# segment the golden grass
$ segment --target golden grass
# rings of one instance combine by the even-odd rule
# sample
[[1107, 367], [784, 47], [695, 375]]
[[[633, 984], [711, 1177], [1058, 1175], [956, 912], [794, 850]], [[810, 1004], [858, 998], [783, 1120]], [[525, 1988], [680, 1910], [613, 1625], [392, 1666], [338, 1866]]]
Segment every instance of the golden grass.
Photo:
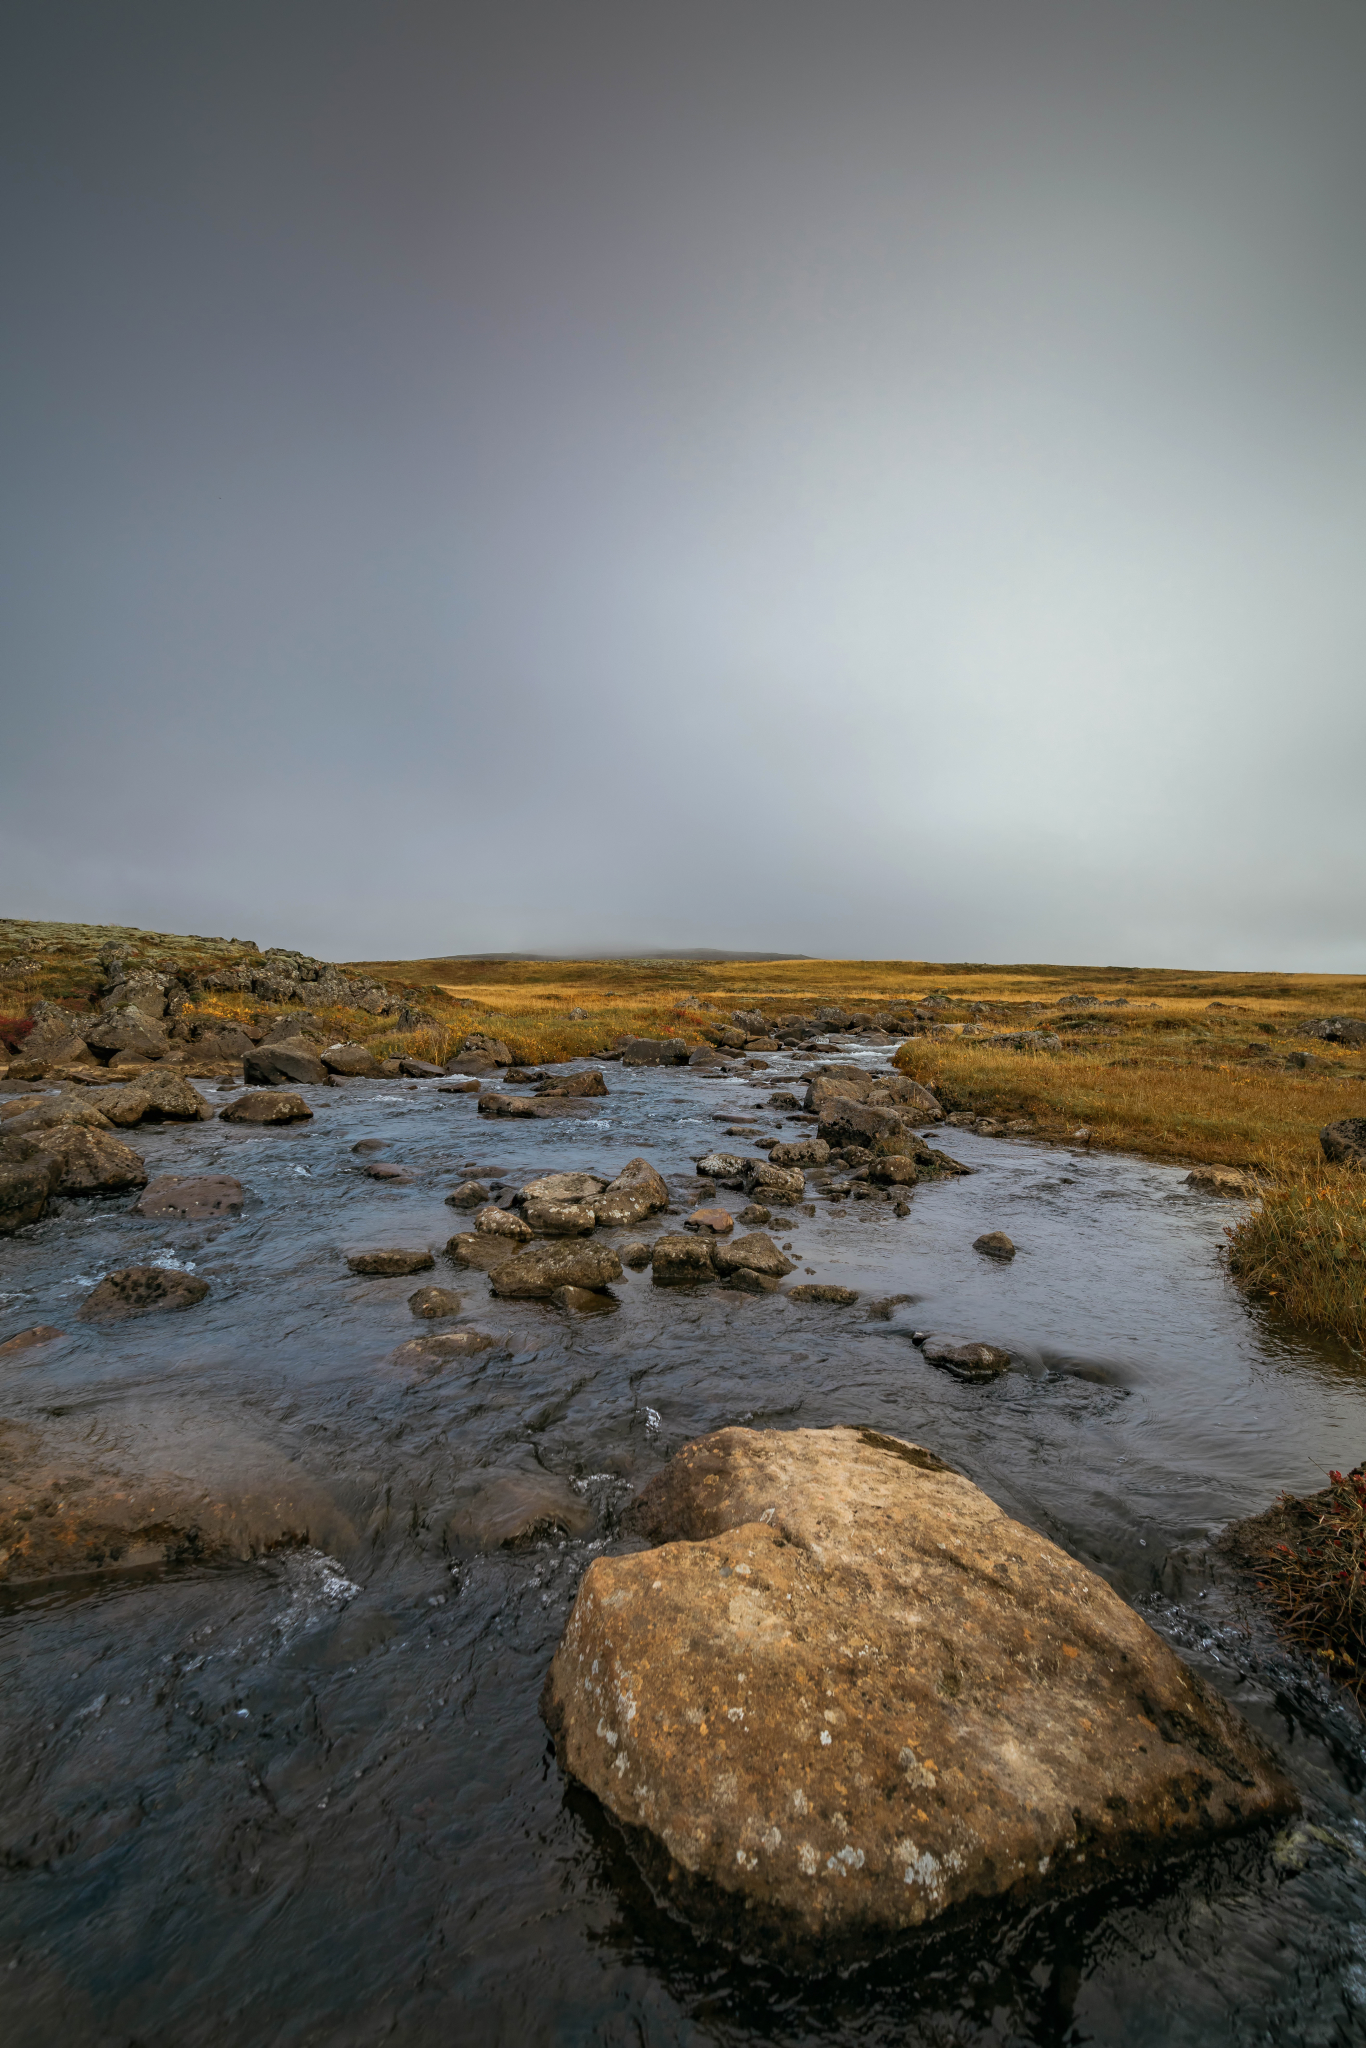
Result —
[[1290, 1177], [1266, 1191], [1259, 1206], [1230, 1232], [1229, 1269], [1242, 1285], [1272, 1303], [1294, 1323], [1339, 1336], [1366, 1351], [1366, 1179], [1350, 1168], [1323, 1166]]

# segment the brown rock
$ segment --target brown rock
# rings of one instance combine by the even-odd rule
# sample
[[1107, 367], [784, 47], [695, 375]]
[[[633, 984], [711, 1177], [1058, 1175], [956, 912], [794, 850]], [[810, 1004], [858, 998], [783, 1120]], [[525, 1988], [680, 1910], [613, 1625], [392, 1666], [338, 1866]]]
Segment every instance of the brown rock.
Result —
[[730, 1233], [734, 1227], [734, 1218], [729, 1212], [721, 1208], [702, 1207], [695, 1210], [685, 1219], [684, 1229], [710, 1233], [718, 1236]]
[[785, 1168], [823, 1167], [828, 1164], [830, 1157], [830, 1145], [819, 1137], [802, 1139], [774, 1146], [769, 1154], [769, 1165]]
[[724, 1186], [742, 1187], [747, 1166], [753, 1163], [738, 1155], [710, 1151], [696, 1162], [697, 1173]]
[[756, 1295], [777, 1292], [778, 1280], [772, 1276], [741, 1266], [725, 1276], [721, 1283], [725, 1289], [752, 1295]]
[[40, 1152], [57, 1166], [56, 1191], [71, 1194], [113, 1193], [145, 1185], [148, 1178], [144, 1162], [133, 1149], [107, 1131], [67, 1124], [37, 1134], [34, 1140]]
[[148, 1059], [160, 1059], [169, 1051], [169, 1040], [161, 1023], [133, 1009], [124, 1009], [105, 1017], [83, 1032], [84, 1043], [94, 1052], [108, 1059], [120, 1053], [134, 1053]]
[[1195, 1168], [1186, 1177], [1185, 1184], [1202, 1192], [1227, 1198], [1249, 1199], [1258, 1193], [1257, 1181], [1250, 1175], [1232, 1167], [1206, 1165]]
[[974, 1241], [973, 1248], [981, 1254], [1000, 1261], [1010, 1261], [1016, 1254], [1016, 1246], [1006, 1233], [999, 1231], [994, 1231], [982, 1235]]
[[414, 1315], [426, 1319], [433, 1320], [455, 1315], [461, 1309], [461, 1296], [454, 1291], [433, 1285], [417, 1289], [408, 1299], [408, 1306]]
[[619, 1307], [618, 1299], [607, 1290], [595, 1291], [573, 1286], [563, 1286], [556, 1289], [550, 1298], [558, 1307], [574, 1313], [602, 1313], [614, 1311]]
[[641, 1156], [630, 1162], [600, 1195], [592, 1199], [595, 1216], [599, 1227], [630, 1227], [669, 1207], [669, 1190], [661, 1175]]
[[480, 1093], [477, 1113], [491, 1117], [540, 1118], [577, 1115], [591, 1113], [588, 1106], [575, 1097], [559, 1095], [518, 1097], [492, 1091]]
[[363, 1169], [366, 1176], [378, 1181], [393, 1184], [411, 1184], [413, 1176], [403, 1166], [390, 1162], [373, 1161], [366, 1164]]
[[588, 1098], [604, 1097], [609, 1093], [602, 1072], [595, 1070], [590, 1070], [567, 1076], [544, 1079], [536, 1091], [539, 1097]]
[[477, 1181], [465, 1181], [445, 1197], [446, 1204], [459, 1209], [473, 1209], [488, 1205], [490, 1189], [484, 1184]]
[[435, 1262], [432, 1253], [425, 1249], [392, 1248], [361, 1252], [347, 1255], [347, 1264], [352, 1272], [362, 1276], [385, 1277], [400, 1276], [431, 1269]]
[[283, 1124], [312, 1118], [313, 1112], [296, 1093], [262, 1091], [247, 1093], [237, 1098], [218, 1113], [222, 1120], [257, 1125]]
[[78, 1312], [83, 1321], [110, 1322], [156, 1312], [187, 1309], [205, 1298], [210, 1292], [208, 1283], [199, 1277], [176, 1269], [156, 1266], [135, 1266], [108, 1274], [85, 1298]]
[[477, 1212], [475, 1219], [476, 1233], [497, 1236], [524, 1242], [533, 1236], [532, 1228], [519, 1216], [494, 1204], [489, 1204]]
[[300, 1036], [261, 1044], [243, 1057], [243, 1078], [250, 1086], [275, 1087], [290, 1083], [297, 1085], [321, 1085], [328, 1080], [328, 1069], [320, 1057], [316, 1045], [310, 1040]]
[[38, 1220], [43, 1214], [59, 1173], [58, 1163], [39, 1155], [35, 1151], [28, 1159], [0, 1160], [0, 1235], [10, 1234]]
[[737, 1221], [751, 1227], [767, 1224], [771, 1219], [771, 1211], [762, 1204], [749, 1203], [738, 1214]]
[[623, 1265], [634, 1270], [642, 1270], [650, 1265], [653, 1253], [653, 1243], [639, 1241], [627, 1245], [621, 1249], [620, 1255]]
[[210, 1119], [213, 1114], [208, 1104], [186, 1076], [172, 1068], [155, 1067], [147, 1069], [134, 1083], [123, 1086], [92, 1089], [86, 1099], [87, 1103], [108, 1117], [112, 1123], [126, 1127], [138, 1122], [171, 1120], [186, 1121]]
[[727, 1243], [717, 1244], [711, 1249], [717, 1271], [729, 1275], [743, 1268], [777, 1280], [794, 1270], [794, 1262], [778, 1249], [771, 1237], [761, 1231], [756, 1231]]
[[710, 1238], [682, 1232], [670, 1232], [659, 1237], [653, 1245], [651, 1266], [653, 1283], [658, 1287], [712, 1282], [718, 1277], [714, 1254], [716, 1248]]
[[846, 1287], [825, 1283], [801, 1284], [788, 1291], [788, 1298], [802, 1302], [844, 1306], [852, 1306], [859, 1300], [858, 1291]]
[[622, 1275], [621, 1261], [613, 1250], [584, 1240], [536, 1243], [517, 1252], [511, 1259], [499, 1264], [489, 1275], [494, 1294], [514, 1299], [549, 1299], [559, 1288], [569, 1286], [598, 1292]]
[[964, 1342], [952, 1336], [929, 1335], [922, 1340], [922, 1353], [927, 1361], [948, 1371], [958, 1378], [971, 1381], [997, 1378], [1009, 1368], [1010, 1354], [999, 1347], [977, 1342]]
[[1366, 1169], [1366, 1116], [1341, 1120], [1323, 1128], [1320, 1133], [1321, 1148], [1327, 1161]]
[[682, 1878], [670, 1900], [742, 1910], [746, 1941], [763, 1932], [798, 1951], [833, 1943], [843, 1956], [982, 1901], [1025, 1907], [1293, 1811], [1297, 1795], [1259, 1739], [1102, 1580], [1003, 1511], [928, 1452], [866, 1429], [723, 1431], [686, 1447], [628, 1509], [627, 1526], [664, 1548], [592, 1561], [542, 1694], [561, 1764]]
[[689, 1050], [683, 1040], [670, 1039], [627, 1038], [619, 1045], [623, 1065], [656, 1065], [671, 1066], [687, 1063]]
[[443, 1094], [478, 1094], [480, 1090], [480, 1083], [475, 1078], [467, 1081], [453, 1082], [440, 1086], [435, 1092]]
[[479, 1331], [465, 1329], [459, 1332], [436, 1334], [412, 1339], [399, 1346], [390, 1356], [388, 1364], [418, 1373], [426, 1378], [455, 1360], [477, 1355], [502, 1346], [503, 1340]]
[[228, 1175], [207, 1175], [194, 1178], [163, 1174], [151, 1181], [133, 1205], [133, 1213], [147, 1218], [171, 1218], [199, 1222], [239, 1212], [243, 1206], [244, 1190], [240, 1181]]
[[876, 1158], [870, 1162], [868, 1169], [868, 1179], [878, 1185], [913, 1186], [919, 1177], [919, 1171], [915, 1158], [908, 1154], [896, 1154], [891, 1156]]
[[445, 1249], [447, 1255], [457, 1266], [490, 1273], [498, 1266], [518, 1253], [520, 1247], [518, 1239], [474, 1232], [463, 1232], [454, 1235], [448, 1240]]
[[560, 1203], [593, 1203], [598, 1195], [606, 1190], [608, 1183], [600, 1177], [585, 1173], [560, 1172], [540, 1176], [524, 1184], [522, 1191], [523, 1202], [546, 1201]]
[[31, 1349], [39, 1347], [63, 1336], [64, 1332], [54, 1326], [36, 1325], [19, 1333], [0, 1344], [0, 1359], [16, 1356]]
[[879, 1146], [886, 1150], [900, 1149], [905, 1135], [901, 1119], [894, 1108], [874, 1106], [845, 1097], [834, 1097], [825, 1103], [820, 1113], [818, 1135], [834, 1149], [857, 1146], [872, 1150]]
[[539, 1234], [567, 1236], [590, 1234], [595, 1227], [595, 1213], [592, 1207], [580, 1202], [527, 1199], [523, 1198], [522, 1213], [531, 1231]]
[[749, 1191], [763, 1201], [770, 1203], [801, 1203], [805, 1192], [805, 1178], [800, 1168], [761, 1163], [753, 1167], [747, 1176]]
[[346, 1078], [372, 1077], [379, 1072], [379, 1063], [367, 1047], [354, 1042], [342, 1042], [323, 1048], [319, 1055], [321, 1063], [329, 1073]]

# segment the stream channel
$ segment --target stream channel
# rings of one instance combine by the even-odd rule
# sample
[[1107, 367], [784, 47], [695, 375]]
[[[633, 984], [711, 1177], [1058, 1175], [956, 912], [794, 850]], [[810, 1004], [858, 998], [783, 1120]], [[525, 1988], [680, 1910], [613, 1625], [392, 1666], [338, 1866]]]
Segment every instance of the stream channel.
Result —
[[[1218, 1253], [1237, 1207], [1188, 1190], [1181, 1170], [952, 1130], [931, 1137], [976, 1172], [919, 1187], [904, 1220], [882, 1201], [816, 1206], [785, 1232], [807, 1274], [860, 1289], [854, 1309], [624, 1278], [617, 1312], [586, 1316], [491, 1297], [485, 1275], [452, 1268], [438, 1248], [471, 1221], [442, 1202], [470, 1165], [510, 1184], [559, 1167], [611, 1174], [642, 1153], [669, 1178], [680, 1214], [697, 1198], [693, 1160], [727, 1140], [716, 1113], [738, 1102], [786, 1138], [808, 1128], [762, 1106], [803, 1064], [776, 1056], [763, 1075], [607, 1067], [610, 1096], [574, 1119], [495, 1121], [438, 1084], [364, 1080], [304, 1091], [315, 1119], [289, 1127], [147, 1125], [129, 1133], [152, 1173], [231, 1172], [250, 1191], [243, 1215], [212, 1227], [138, 1220], [128, 1200], [68, 1202], [0, 1249], [0, 1337], [42, 1321], [72, 1334], [0, 1365], [0, 1412], [8, 1422], [75, 1417], [108, 1452], [153, 1428], [192, 1472], [196, 1445], [269, 1445], [330, 1492], [358, 1536], [351, 1545], [14, 1595], [0, 1609], [0, 2038], [8, 2048], [303, 2048], [303, 2044], [861, 2044], [1342, 2044], [1366, 2040], [1366, 1741], [1354, 1709], [1271, 1637], [1209, 1545], [1212, 1532], [1366, 1454], [1366, 1371], [1349, 1353], [1282, 1334], [1228, 1284]], [[536, 1703], [579, 1578], [631, 1493], [685, 1440], [736, 1422], [774, 1429], [862, 1422], [929, 1447], [1109, 1581], [1274, 1743], [1305, 1801], [1290, 1831], [1229, 1844], [1116, 1894], [1053, 1907], [969, 1936], [919, 1939], [877, 1963], [806, 1979], [709, 1943], [657, 1906], [614, 1828], [558, 1771]], [[597, 1519], [579, 1540], [452, 1555], [423, 1537], [422, 1512], [473, 1467], [542, 1469], [574, 1482]], [[213, 1288], [200, 1307], [99, 1328], [73, 1320], [83, 1293], [111, 1268], [171, 1259], [194, 1267]], [[923, 1362], [913, 1327], [1008, 1345], [1016, 1363], [994, 1383], [967, 1385]], [[467, 1326], [505, 1342], [422, 1379], [387, 1362], [398, 1344], [423, 1331]], [[423, 1243], [438, 1249], [437, 1271], [407, 1280], [358, 1280], [346, 1251]], [[416, 1324], [406, 1297], [429, 1279], [465, 1297], [455, 1323]], [[376, 1183], [351, 1148], [379, 1137], [412, 1183]], [[973, 1253], [974, 1237], [1000, 1228], [1020, 1247], [1008, 1266]], [[608, 1243], [681, 1227], [661, 1217]], [[879, 1321], [867, 1309], [893, 1295], [912, 1296]]]

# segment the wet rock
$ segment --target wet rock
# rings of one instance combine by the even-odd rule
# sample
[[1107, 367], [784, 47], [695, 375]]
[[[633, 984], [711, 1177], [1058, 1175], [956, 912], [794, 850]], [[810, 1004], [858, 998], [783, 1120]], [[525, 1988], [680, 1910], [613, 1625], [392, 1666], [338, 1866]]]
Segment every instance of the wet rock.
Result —
[[977, 1169], [963, 1164], [950, 1156], [935, 1148], [926, 1148], [925, 1153], [918, 1156], [931, 1175], [937, 1177], [963, 1176], [974, 1173]]
[[743, 1183], [747, 1162], [742, 1156], [726, 1153], [710, 1152], [695, 1162], [697, 1172], [723, 1186], [740, 1187]]
[[520, 1097], [485, 1090], [479, 1096], [478, 1113], [482, 1116], [533, 1119], [591, 1113], [590, 1106], [577, 1098], [559, 1095]]
[[264, 1087], [281, 1086], [290, 1083], [297, 1085], [320, 1085], [328, 1080], [328, 1071], [313, 1042], [303, 1037], [264, 1043], [243, 1058], [243, 1079], [250, 1085]]
[[7, 1142], [21, 1137], [41, 1140], [48, 1132], [63, 1127], [77, 1127], [95, 1130], [111, 1130], [109, 1119], [87, 1096], [84, 1100], [58, 1099], [44, 1096], [35, 1101], [22, 1099], [17, 1103], [8, 1106], [0, 1126], [0, 1138]]
[[0, 1359], [12, 1358], [30, 1350], [43, 1346], [66, 1334], [57, 1327], [39, 1324], [22, 1331], [0, 1343]]
[[321, 1063], [329, 1073], [346, 1078], [372, 1077], [379, 1072], [379, 1062], [366, 1046], [354, 1042], [342, 1042], [322, 1048], [319, 1056]]
[[642, 1156], [632, 1160], [592, 1203], [599, 1227], [630, 1227], [669, 1207], [669, 1190], [661, 1175]]
[[367, 1138], [359, 1141], [350, 1148], [354, 1155], [366, 1155], [383, 1151], [388, 1149], [388, 1141], [372, 1138]]
[[734, 1219], [728, 1211], [715, 1207], [700, 1207], [692, 1212], [684, 1221], [685, 1230], [710, 1233], [714, 1235], [722, 1235], [730, 1232], [734, 1226]]
[[774, 1037], [765, 1035], [750, 1038], [746, 1040], [745, 1051], [752, 1054], [759, 1053], [777, 1052], [782, 1049], [780, 1041]]
[[477, 1094], [481, 1091], [479, 1081], [473, 1080], [444, 1084], [439, 1087], [436, 1092], [444, 1095], [457, 1094]]
[[424, 1248], [389, 1248], [360, 1252], [347, 1255], [347, 1265], [352, 1272], [358, 1275], [373, 1277], [402, 1276], [433, 1268], [435, 1262], [432, 1253]]
[[724, 1276], [720, 1284], [728, 1290], [753, 1295], [772, 1293], [778, 1290], [778, 1279], [743, 1266]]
[[537, 1090], [537, 1096], [542, 1098], [557, 1097], [583, 1099], [606, 1097], [608, 1092], [602, 1072], [595, 1070], [589, 1070], [570, 1075], [543, 1079]]
[[714, 1281], [717, 1276], [714, 1254], [715, 1248], [709, 1237], [702, 1237], [684, 1232], [669, 1232], [657, 1239], [653, 1247], [651, 1267], [653, 1283], [657, 1286], [683, 1285]]
[[653, 1243], [641, 1241], [625, 1245], [619, 1252], [623, 1265], [634, 1270], [642, 1270], [650, 1265], [653, 1254]]
[[923, 1355], [927, 1361], [948, 1371], [958, 1378], [966, 1380], [995, 1379], [1009, 1369], [1010, 1353], [998, 1347], [978, 1342], [965, 1342], [951, 1336], [929, 1334], [914, 1340], [921, 1345]]
[[550, 1298], [555, 1305], [567, 1311], [581, 1314], [610, 1312], [620, 1307], [617, 1299], [607, 1290], [595, 1291], [573, 1286], [563, 1286], [556, 1289]]
[[973, 1249], [986, 1256], [999, 1261], [1008, 1261], [1013, 1259], [1016, 1254], [1016, 1246], [1006, 1233], [999, 1231], [993, 1231], [980, 1236], [973, 1242]]
[[488, 1273], [518, 1253], [520, 1246], [518, 1239], [484, 1233], [469, 1232], [455, 1234], [448, 1240], [445, 1248], [446, 1254], [456, 1265]]
[[142, 1157], [110, 1132], [67, 1123], [34, 1135], [39, 1155], [49, 1160], [57, 1170], [54, 1191], [74, 1195], [117, 1193], [147, 1184], [148, 1176]]
[[1261, 1741], [1110, 1588], [923, 1450], [867, 1429], [723, 1431], [685, 1448], [627, 1509], [627, 1526], [661, 1547], [589, 1565], [541, 1700], [561, 1765], [629, 1828], [644, 1830], [683, 1879], [670, 1901], [743, 1908], [746, 1946], [760, 1933], [801, 1951], [816, 1942], [846, 1955], [981, 1901], [1008, 1901], [1021, 1909], [1294, 1810], [1297, 1796]]
[[736, 1220], [750, 1227], [758, 1226], [767, 1223], [771, 1220], [771, 1212], [769, 1208], [760, 1203], [750, 1202], [740, 1211]]
[[445, 1197], [446, 1204], [459, 1209], [474, 1209], [488, 1204], [490, 1191], [486, 1184], [472, 1180], [461, 1183], [458, 1187]]
[[413, 1315], [430, 1320], [456, 1315], [461, 1309], [461, 1297], [457, 1292], [433, 1285], [420, 1288], [408, 1297], [408, 1305]]
[[682, 1040], [668, 1039], [628, 1038], [619, 1043], [623, 1065], [661, 1065], [668, 1066], [684, 1064], [688, 1061], [688, 1048]]
[[742, 1269], [758, 1273], [776, 1281], [795, 1269], [795, 1262], [778, 1249], [770, 1236], [763, 1232], [757, 1231], [726, 1243], [718, 1243], [712, 1247], [712, 1258], [717, 1270], [726, 1276]]
[[799, 1168], [773, 1165], [766, 1162], [751, 1167], [746, 1176], [749, 1191], [761, 1200], [771, 1203], [800, 1203], [805, 1191], [804, 1175]]
[[94, 1322], [112, 1322], [155, 1312], [187, 1309], [206, 1298], [210, 1291], [209, 1284], [195, 1275], [172, 1268], [149, 1266], [131, 1266], [108, 1274], [85, 1298], [78, 1312], [80, 1320]]
[[0, 1160], [0, 1235], [8, 1235], [41, 1219], [58, 1176], [57, 1164], [37, 1154], [36, 1149], [28, 1159]]
[[297, 1094], [285, 1092], [253, 1091], [236, 1098], [219, 1112], [221, 1120], [254, 1125], [276, 1125], [311, 1119], [314, 1113]]
[[572, 1236], [590, 1234], [595, 1226], [595, 1211], [587, 1203], [578, 1202], [524, 1199], [522, 1206], [523, 1215], [532, 1232], [547, 1235]]
[[1323, 1128], [1320, 1133], [1320, 1145], [1326, 1160], [1358, 1168], [1366, 1168], [1366, 1118], [1360, 1117], [1341, 1120]]
[[411, 1184], [413, 1177], [407, 1169], [400, 1165], [390, 1162], [371, 1161], [364, 1166], [364, 1172], [367, 1177], [380, 1182], [404, 1185]]
[[444, 1506], [428, 1518], [429, 1525], [439, 1525], [445, 1542], [488, 1549], [526, 1544], [545, 1536], [559, 1534], [572, 1538], [586, 1536], [594, 1527], [594, 1515], [586, 1500], [563, 1480], [546, 1472], [490, 1468], [470, 1474], [460, 1482]]
[[822, 1139], [818, 1137], [801, 1139], [788, 1143], [781, 1143], [773, 1147], [769, 1154], [769, 1163], [774, 1166], [790, 1168], [814, 1167], [819, 1168], [828, 1165], [830, 1157], [830, 1145]]
[[826, 1102], [819, 1113], [818, 1134], [833, 1150], [855, 1146], [871, 1151], [880, 1145], [891, 1150], [904, 1139], [904, 1127], [895, 1109], [890, 1107], [877, 1107], [845, 1097], [835, 1097]]
[[572, 1172], [560, 1172], [538, 1176], [524, 1184], [522, 1191], [523, 1202], [544, 1201], [559, 1203], [593, 1203], [597, 1196], [605, 1191], [608, 1185], [605, 1179], [588, 1173]]
[[443, 1071], [448, 1076], [462, 1075], [478, 1077], [485, 1077], [498, 1071], [497, 1063], [481, 1055], [461, 1055], [446, 1061]]
[[789, 1299], [805, 1302], [844, 1306], [852, 1306], [859, 1300], [858, 1290], [827, 1283], [801, 1284], [787, 1291]]
[[906, 1153], [871, 1159], [866, 1169], [869, 1180], [879, 1186], [914, 1186], [921, 1174], [914, 1157]]
[[0, 1424], [0, 1582], [20, 1585], [186, 1562], [243, 1561], [282, 1548], [310, 1542], [333, 1556], [345, 1556], [355, 1543], [354, 1529], [332, 1499], [291, 1461], [238, 1435], [222, 1417], [210, 1428], [158, 1417], [130, 1442], [115, 1449], [86, 1418], [48, 1420], [41, 1428]]
[[786, 1112], [794, 1112], [800, 1108], [801, 1104], [794, 1094], [784, 1091], [779, 1091], [767, 1096], [767, 1107]]
[[529, 1240], [533, 1234], [531, 1226], [519, 1216], [494, 1204], [490, 1204], [478, 1211], [475, 1218], [475, 1230], [480, 1234], [497, 1236], [521, 1242]]
[[141, 1122], [208, 1120], [214, 1112], [186, 1076], [172, 1068], [147, 1069], [135, 1082], [119, 1087], [93, 1088], [86, 1097], [87, 1104], [98, 1110], [114, 1124], [125, 1127]]
[[132, 1213], [146, 1218], [173, 1219], [197, 1222], [211, 1220], [240, 1212], [244, 1201], [244, 1190], [241, 1182], [228, 1175], [208, 1175], [196, 1177], [161, 1175], [150, 1181], [133, 1206]]
[[516, 1253], [511, 1259], [499, 1265], [490, 1275], [493, 1291], [501, 1297], [520, 1299], [549, 1299], [560, 1287], [575, 1287], [597, 1292], [621, 1277], [622, 1265], [616, 1253], [605, 1246], [581, 1240], [570, 1241], [533, 1244]]
[[441, 1066], [408, 1056], [401, 1056], [399, 1062], [400, 1072], [409, 1078], [416, 1079], [440, 1079], [445, 1071]]
[[388, 1364], [428, 1376], [451, 1362], [481, 1354], [493, 1349], [506, 1348], [504, 1340], [476, 1330], [466, 1329], [458, 1332], [437, 1334], [414, 1338], [399, 1346], [390, 1356]]

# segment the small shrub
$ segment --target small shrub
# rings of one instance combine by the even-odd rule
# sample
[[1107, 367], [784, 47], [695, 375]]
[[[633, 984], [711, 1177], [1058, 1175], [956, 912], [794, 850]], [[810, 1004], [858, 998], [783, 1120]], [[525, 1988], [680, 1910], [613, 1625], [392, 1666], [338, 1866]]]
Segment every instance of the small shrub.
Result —
[[1321, 1659], [1362, 1705], [1366, 1690], [1366, 1474], [1360, 1466], [1347, 1474], [1331, 1471], [1329, 1488], [1309, 1497], [1283, 1495], [1274, 1508], [1234, 1532], [1234, 1546], [1255, 1572], [1259, 1589], [1267, 1595], [1278, 1628], [1286, 1638]]
[[0, 1041], [12, 1052], [17, 1052], [33, 1028], [33, 1018], [0, 1015]]

